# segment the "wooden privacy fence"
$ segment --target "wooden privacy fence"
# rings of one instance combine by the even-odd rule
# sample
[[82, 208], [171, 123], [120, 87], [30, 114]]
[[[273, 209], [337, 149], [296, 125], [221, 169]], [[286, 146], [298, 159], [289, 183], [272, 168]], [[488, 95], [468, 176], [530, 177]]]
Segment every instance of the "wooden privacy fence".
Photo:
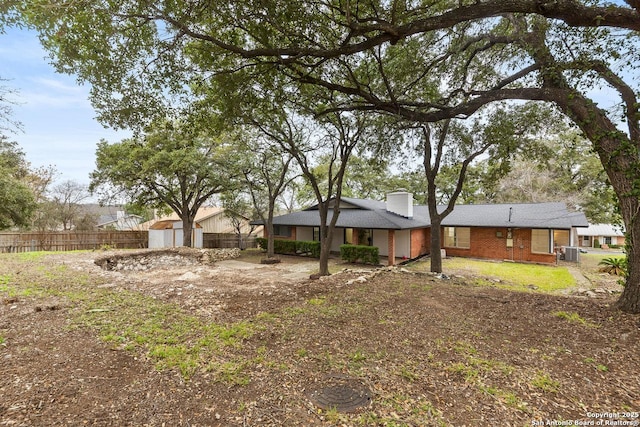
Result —
[[240, 240], [237, 234], [231, 233], [203, 233], [203, 248], [239, 248], [241, 249], [252, 248], [257, 248], [256, 236], [252, 235], [242, 234]]
[[[0, 233], [0, 252], [9, 253], [37, 251], [63, 251], [99, 249], [103, 247], [122, 249], [135, 249], [148, 247], [148, 231], [107, 231], [85, 232], [67, 231], [65, 232], [16, 232]], [[256, 236], [243, 234], [240, 241], [237, 234], [229, 233], [203, 233], [203, 247], [208, 248], [257, 248]]]
[[97, 249], [102, 247], [119, 248], [148, 248], [148, 233], [144, 231], [106, 231], [84, 232], [68, 231], [66, 232], [31, 232], [9, 233], [0, 233], [0, 252], [58, 251]]

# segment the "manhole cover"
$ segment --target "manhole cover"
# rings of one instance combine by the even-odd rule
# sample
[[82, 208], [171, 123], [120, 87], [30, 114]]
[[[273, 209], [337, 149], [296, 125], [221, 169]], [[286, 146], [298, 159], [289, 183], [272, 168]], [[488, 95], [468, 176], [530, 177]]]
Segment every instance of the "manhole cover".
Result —
[[339, 412], [352, 412], [371, 403], [371, 393], [367, 387], [357, 380], [348, 377], [336, 375], [332, 375], [320, 383], [308, 395], [310, 400], [318, 407], [325, 410], [336, 410]]

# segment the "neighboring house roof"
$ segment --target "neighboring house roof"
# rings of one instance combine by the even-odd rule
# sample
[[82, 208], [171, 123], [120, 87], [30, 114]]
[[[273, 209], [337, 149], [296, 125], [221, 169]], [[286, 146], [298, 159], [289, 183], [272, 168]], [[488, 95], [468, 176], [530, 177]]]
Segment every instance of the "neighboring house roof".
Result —
[[[468, 205], [456, 205], [452, 213], [443, 220], [442, 226], [496, 227], [517, 228], [571, 229], [573, 227], [587, 227], [588, 223], [584, 214], [579, 212], [573, 213], [568, 212], [565, 203], [496, 204]], [[345, 228], [401, 229], [423, 228], [431, 227], [427, 206], [421, 205], [413, 205], [413, 218], [408, 218], [386, 211], [386, 202], [363, 199], [343, 198], [336, 227]], [[319, 217], [316, 205], [305, 210], [280, 216], [274, 218], [274, 225], [306, 226], [310, 227], [319, 225]], [[446, 206], [439, 206], [438, 210], [442, 212]], [[329, 221], [333, 214], [332, 208], [329, 212]]]
[[[221, 207], [207, 206], [209, 207], [200, 207], [197, 212], [194, 221], [203, 227], [205, 233], [235, 233], [236, 231], [229, 219], [225, 217], [225, 209]], [[181, 220], [177, 214], [174, 212], [170, 215], [145, 222], [137, 226], [137, 229], [142, 230], [147, 230], [152, 228], [157, 223], [161, 221], [179, 221]], [[258, 234], [262, 229], [259, 227], [253, 230], [253, 234]], [[242, 231], [246, 233], [249, 231]]]
[[624, 237], [624, 230], [622, 226], [618, 226], [610, 224], [590, 224], [588, 228], [578, 230], [578, 236], [613, 236]]
[[[175, 224], [181, 222], [180, 220], [161, 220], [163, 221], [158, 221], [149, 227], [149, 230], [162, 230], [173, 229]], [[202, 228], [202, 227], [198, 222], [194, 223], [194, 228]]]
[[104, 214], [99, 217], [97, 226], [102, 227], [117, 223], [119, 221], [131, 221], [134, 225], [138, 223], [142, 218], [141, 216], [133, 214], [126, 214], [120, 217], [118, 213], [114, 213], [112, 214]]
[[[207, 219], [216, 215], [224, 213], [224, 209], [219, 207], [201, 207], [197, 212], [195, 218], [194, 217], [195, 222], [201, 222]], [[143, 223], [138, 226], [139, 229], [145, 230], [149, 229], [156, 223], [162, 221], [179, 221], [181, 220], [177, 213], [173, 212], [170, 215], [155, 219], [150, 220]]]

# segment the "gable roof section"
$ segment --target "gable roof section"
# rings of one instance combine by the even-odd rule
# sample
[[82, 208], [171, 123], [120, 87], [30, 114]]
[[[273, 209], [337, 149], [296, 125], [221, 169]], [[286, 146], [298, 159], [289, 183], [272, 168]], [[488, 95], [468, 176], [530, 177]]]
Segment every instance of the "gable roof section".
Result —
[[591, 224], [588, 228], [584, 229], [578, 229], [578, 236], [611, 236], [624, 237], [624, 231], [623, 227], [610, 224]]
[[[559, 229], [569, 229], [573, 227], [588, 227], [588, 222], [582, 212], [568, 213], [565, 203], [557, 203], [456, 205], [452, 213], [444, 219], [442, 226], [477, 227], [530, 228]], [[385, 202], [363, 199], [343, 198], [348, 206], [341, 208], [336, 227], [344, 228], [357, 228], [390, 229], [398, 230], [431, 227], [427, 206], [421, 205], [414, 206], [413, 218], [409, 219], [387, 211]], [[282, 225], [312, 227], [319, 225], [319, 217], [317, 205], [304, 210], [280, 216], [274, 218], [274, 225]], [[441, 213], [446, 207], [439, 205], [438, 209]], [[329, 221], [332, 217], [333, 210], [329, 209]]]

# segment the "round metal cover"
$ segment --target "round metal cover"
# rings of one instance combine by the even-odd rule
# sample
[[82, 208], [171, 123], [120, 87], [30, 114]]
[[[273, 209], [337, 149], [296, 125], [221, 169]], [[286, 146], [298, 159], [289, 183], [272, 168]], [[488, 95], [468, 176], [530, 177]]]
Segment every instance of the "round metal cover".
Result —
[[371, 391], [359, 381], [345, 376], [337, 375], [332, 375], [322, 382], [308, 394], [309, 399], [318, 407], [325, 410], [336, 410], [339, 412], [353, 412], [371, 403]]

